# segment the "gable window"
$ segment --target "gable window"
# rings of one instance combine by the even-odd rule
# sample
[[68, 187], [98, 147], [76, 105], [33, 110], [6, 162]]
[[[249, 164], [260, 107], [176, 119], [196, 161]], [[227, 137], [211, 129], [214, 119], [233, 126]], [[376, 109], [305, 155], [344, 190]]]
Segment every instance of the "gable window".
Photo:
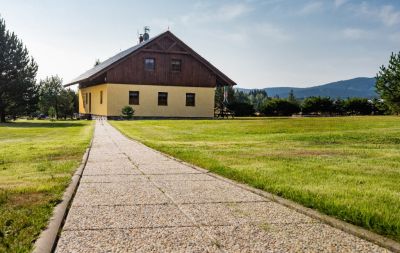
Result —
[[186, 93], [186, 106], [195, 106], [195, 93]]
[[175, 72], [180, 72], [181, 70], [182, 61], [179, 59], [172, 59], [171, 62], [171, 70]]
[[104, 103], [103, 102], [103, 91], [100, 91], [100, 104]]
[[166, 92], [158, 92], [158, 105], [161, 106], [167, 106], [168, 104], [168, 93]]
[[132, 105], [139, 105], [139, 91], [129, 91], [129, 104]]
[[146, 71], [154, 71], [155, 69], [155, 59], [153, 58], [145, 58], [144, 61], [144, 66]]

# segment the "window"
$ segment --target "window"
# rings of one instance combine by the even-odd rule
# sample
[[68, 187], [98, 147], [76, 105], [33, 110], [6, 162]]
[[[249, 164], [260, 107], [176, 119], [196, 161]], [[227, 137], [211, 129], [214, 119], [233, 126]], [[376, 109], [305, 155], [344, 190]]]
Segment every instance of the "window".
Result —
[[144, 62], [144, 66], [146, 71], [154, 71], [155, 69], [155, 59], [153, 58], [145, 58]]
[[139, 105], [139, 91], [129, 91], [129, 104], [132, 105]]
[[88, 93], [85, 93], [85, 104], [88, 104]]
[[169, 105], [168, 104], [168, 93], [166, 92], [158, 92], [158, 105], [165, 106]]
[[100, 104], [104, 103], [103, 102], [103, 91], [100, 91]]
[[195, 93], [186, 93], [186, 106], [195, 106]]
[[178, 59], [172, 59], [171, 62], [171, 70], [175, 72], [180, 72], [181, 70], [181, 65], [182, 61]]

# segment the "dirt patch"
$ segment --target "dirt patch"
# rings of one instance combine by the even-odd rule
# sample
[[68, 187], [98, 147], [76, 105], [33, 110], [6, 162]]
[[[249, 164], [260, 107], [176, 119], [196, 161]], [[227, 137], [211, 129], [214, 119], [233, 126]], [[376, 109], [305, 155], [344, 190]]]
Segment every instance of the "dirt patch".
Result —
[[260, 153], [248, 154], [239, 155], [244, 158], [249, 157], [249, 158], [264, 157], [281, 157], [285, 158], [290, 157], [301, 157], [322, 156], [342, 156], [351, 155], [347, 152], [340, 151], [326, 150], [288, 150], [284, 151], [273, 151]]
[[8, 204], [12, 206], [28, 206], [38, 204], [42, 202], [46, 201], [50, 198], [49, 194], [45, 193], [37, 192], [32, 192], [34, 193], [29, 193], [11, 194], [8, 196], [7, 203]]

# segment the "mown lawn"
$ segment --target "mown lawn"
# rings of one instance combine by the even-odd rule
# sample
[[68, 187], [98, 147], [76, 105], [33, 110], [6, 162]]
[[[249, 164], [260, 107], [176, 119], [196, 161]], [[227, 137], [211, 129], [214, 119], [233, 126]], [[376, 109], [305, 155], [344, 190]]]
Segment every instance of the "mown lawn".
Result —
[[71, 176], [80, 163], [82, 156], [90, 141], [93, 128], [91, 122], [83, 121], [63, 121], [59, 122], [39, 121], [18, 121], [14, 123], [0, 124], [0, 252], [27, 252], [31, 250], [34, 242], [45, 227], [54, 207], [61, 199], [64, 190], [69, 184]]
[[394, 239], [400, 242], [400, 117], [348, 117], [326, 118], [281, 118], [218, 120], [111, 121], [113, 125], [130, 137], [144, 143], [149, 146], [232, 179], [239, 181], [292, 200], [330, 215], [371, 230]]

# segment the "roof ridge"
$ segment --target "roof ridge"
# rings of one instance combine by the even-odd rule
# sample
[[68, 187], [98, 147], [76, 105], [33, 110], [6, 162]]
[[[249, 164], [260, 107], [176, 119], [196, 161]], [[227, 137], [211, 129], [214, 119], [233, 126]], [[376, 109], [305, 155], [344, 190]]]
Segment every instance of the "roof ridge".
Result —
[[81, 81], [89, 78], [95, 75], [99, 72], [103, 70], [111, 65], [116, 62], [124, 58], [137, 50], [141, 48], [145, 45], [164, 34], [169, 32], [170, 31], [165, 31], [153, 37], [146, 41], [133, 46], [128, 48], [128, 49], [121, 51], [113, 56], [110, 57], [99, 64], [86, 71], [63, 86], [66, 87], [75, 84]]

